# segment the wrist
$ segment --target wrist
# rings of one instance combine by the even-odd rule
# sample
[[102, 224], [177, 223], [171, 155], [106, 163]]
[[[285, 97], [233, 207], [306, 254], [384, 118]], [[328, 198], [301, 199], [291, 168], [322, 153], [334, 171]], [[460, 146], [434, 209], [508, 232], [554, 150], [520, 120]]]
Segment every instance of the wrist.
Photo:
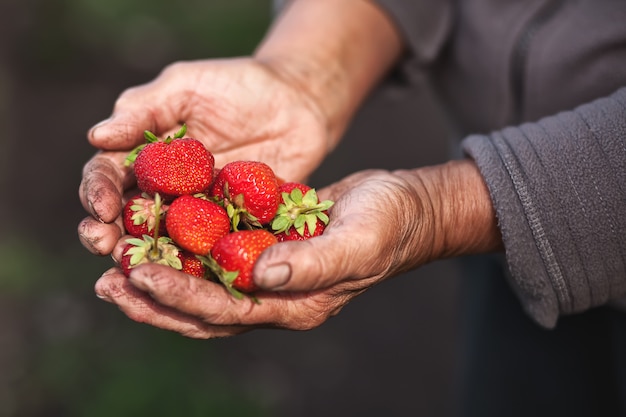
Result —
[[430, 242], [431, 247], [425, 250], [428, 261], [472, 254], [492, 252], [502, 250], [503, 246], [495, 212], [487, 187], [475, 163], [467, 158], [429, 167], [419, 168], [413, 171], [403, 171], [403, 175], [410, 175], [415, 179], [411, 182], [422, 205], [426, 225], [421, 240]]
[[345, 130], [357, 109], [369, 92], [400, 55], [402, 45], [398, 33], [386, 15], [368, 0], [293, 0], [278, 18], [263, 42], [255, 52], [254, 57], [293, 87], [304, 94], [326, 121], [330, 139], [329, 147], [333, 148]]

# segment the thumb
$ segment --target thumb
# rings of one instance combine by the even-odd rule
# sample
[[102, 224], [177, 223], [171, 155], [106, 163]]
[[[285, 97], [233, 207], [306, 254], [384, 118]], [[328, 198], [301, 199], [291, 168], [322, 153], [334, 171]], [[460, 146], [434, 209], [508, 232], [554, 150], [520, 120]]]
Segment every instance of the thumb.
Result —
[[145, 141], [144, 131], [149, 130], [157, 135], [178, 128], [178, 118], [171, 106], [166, 105], [167, 100], [165, 92], [154, 91], [159, 88], [151, 83], [147, 85], [130, 89], [124, 92], [117, 100], [112, 115], [91, 128], [88, 133], [88, 140], [94, 147], [104, 150], [129, 150]]
[[146, 130], [153, 130], [153, 124], [140, 115], [127, 113], [122, 115], [114, 115], [107, 119], [102, 121], [90, 129], [88, 133], [88, 139], [91, 145], [99, 149], [111, 151], [129, 150], [140, 144], [144, 141], [143, 132]]
[[361, 249], [353, 242], [357, 240], [339, 238], [330, 233], [303, 241], [282, 242], [266, 249], [256, 262], [254, 270], [254, 281], [261, 288], [267, 290], [296, 291], [308, 291], [329, 287], [347, 278], [361, 278], [359, 268], [363, 265], [359, 261]]

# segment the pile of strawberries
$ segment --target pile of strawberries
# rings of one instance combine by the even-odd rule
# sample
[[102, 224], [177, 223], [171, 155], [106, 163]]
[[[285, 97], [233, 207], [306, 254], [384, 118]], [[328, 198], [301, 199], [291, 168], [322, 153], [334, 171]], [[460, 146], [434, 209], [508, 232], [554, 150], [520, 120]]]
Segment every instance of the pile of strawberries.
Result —
[[152, 132], [145, 131], [146, 142], [131, 152], [125, 162], [133, 166], [139, 192], [126, 203], [123, 212], [124, 228], [131, 237], [126, 241], [120, 266], [128, 277], [132, 268], [146, 262], [163, 264], [197, 277], [221, 282], [237, 299], [257, 290], [252, 278], [252, 270], [256, 260], [264, 249], [280, 242], [290, 240], [302, 240], [321, 235], [329, 221], [328, 210], [334, 202], [319, 200], [314, 189], [304, 184], [281, 181], [267, 164], [257, 161], [233, 161], [217, 169], [211, 152], [198, 140], [186, 136], [186, 125], [173, 136], [160, 141]]

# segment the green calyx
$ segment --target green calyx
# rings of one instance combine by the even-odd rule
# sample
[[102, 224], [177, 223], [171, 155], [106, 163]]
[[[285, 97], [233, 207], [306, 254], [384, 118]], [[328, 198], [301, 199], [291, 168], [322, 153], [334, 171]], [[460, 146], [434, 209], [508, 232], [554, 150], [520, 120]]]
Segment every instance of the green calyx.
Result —
[[[231, 229], [234, 231], [239, 231], [240, 226], [244, 226], [246, 230], [251, 230], [263, 228], [263, 225], [259, 222], [257, 218], [250, 213], [239, 205], [230, 203], [226, 203], [226, 208], [227, 214], [231, 221]], [[243, 198], [242, 194], [239, 196]]]
[[161, 217], [164, 213], [162, 206], [157, 207], [157, 205], [146, 193], [142, 193], [142, 201], [138, 204], [132, 204], [129, 209], [133, 212], [131, 219], [136, 226], [146, 223], [147, 225], [147, 229], [150, 233], [155, 227], [155, 223], [156, 219]]
[[[183, 123], [182, 127], [175, 133], [173, 137], [168, 136], [164, 141], [167, 144], [171, 143], [174, 139], [180, 139], [184, 137], [187, 131], [187, 127], [185, 123]], [[152, 135], [152, 137], [156, 139], [158, 142], [158, 138], [156, 138], [156, 136]], [[147, 131], [143, 133], [146, 137], [146, 133], [151, 133]]]
[[243, 194], [239, 194], [231, 198], [228, 182], [225, 182], [223, 192], [224, 190], [224, 198], [221, 204], [226, 210], [228, 216], [231, 221], [231, 227], [232, 231], [239, 231], [240, 224], [248, 230], [251, 230], [263, 228], [263, 225], [259, 222], [258, 218], [245, 209], [245, 198]]
[[329, 218], [325, 212], [335, 203], [330, 200], [319, 202], [315, 189], [308, 190], [304, 195], [300, 189], [294, 188], [290, 193], [282, 192], [283, 203], [280, 204], [275, 217], [271, 223], [272, 230], [276, 233], [288, 233], [292, 226], [303, 237], [307, 227], [310, 235], [313, 235], [316, 229], [318, 219], [324, 224], [328, 224]]
[[154, 213], [155, 211], [154, 237], [147, 235], [143, 235], [141, 239], [137, 238], [131, 238], [125, 241], [133, 246], [125, 253], [131, 256], [129, 264], [131, 268], [142, 263], [149, 262], [169, 266], [177, 270], [183, 270], [182, 260], [179, 257], [180, 251], [170, 238], [165, 236], [159, 236], [160, 221], [162, 213], [162, 198], [157, 192], [154, 197]]
[[147, 144], [146, 145], [145, 143], [138, 146], [131, 151], [126, 158], [124, 162], [125, 166], [129, 166], [134, 163], [139, 153], [144, 149]]
[[[148, 130], [144, 130], [144, 137], [147, 142], [138, 146], [131, 151], [125, 160], [125, 166], [129, 166], [134, 163], [139, 153], [149, 144], [159, 142], [160, 140], [154, 133]], [[187, 127], [185, 123], [183, 123], [182, 127], [175, 133], [173, 137], [168, 136], [163, 142], [169, 144], [175, 139], [179, 139], [184, 137], [187, 131]]]
[[134, 267], [140, 264], [150, 262], [168, 266], [178, 270], [182, 270], [182, 263], [179, 257], [179, 250], [168, 237], [162, 237], [155, 239], [147, 235], [143, 235], [142, 239], [136, 238], [132, 238], [125, 241], [133, 246], [126, 253], [131, 256], [130, 261], [130, 266]]
[[233, 287], [233, 283], [239, 275], [239, 271], [228, 271], [218, 264], [216, 260], [209, 254], [205, 256], [196, 256], [202, 263], [217, 280], [222, 283], [230, 294], [237, 299], [244, 299], [244, 294]]

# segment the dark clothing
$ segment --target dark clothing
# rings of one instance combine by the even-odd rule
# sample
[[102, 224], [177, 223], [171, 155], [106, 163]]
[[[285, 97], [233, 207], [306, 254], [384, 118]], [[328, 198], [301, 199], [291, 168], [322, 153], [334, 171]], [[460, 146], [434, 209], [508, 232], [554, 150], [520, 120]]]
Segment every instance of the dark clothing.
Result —
[[555, 328], [547, 329], [538, 326], [522, 309], [510, 287], [502, 277], [502, 263], [495, 257], [484, 256], [461, 259], [466, 275], [462, 284], [463, 313], [459, 348], [461, 368], [458, 373], [458, 397], [453, 399], [459, 416], [476, 417], [626, 417], [626, 315], [611, 308], [599, 307], [580, 314], [563, 316]]
[[553, 327], [560, 315], [581, 312], [622, 297], [626, 291], [626, 166], [626, 87], [608, 98], [602, 98], [570, 111], [492, 133], [488, 136], [474, 135], [464, 140], [464, 148], [478, 163], [491, 191], [505, 245], [508, 264], [513, 278], [512, 285], [532, 317], [546, 327]]
[[379, 0], [406, 35], [410, 47], [405, 66], [407, 72], [430, 78], [437, 87], [458, 140], [464, 138], [463, 150], [475, 159], [490, 189], [503, 237], [514, 289], [529, 314], [544, 327], [553, 327], [560, 315], [580, 312], [626, 296], [626, 178], [626, 89], [617, 90], [626, 84], [626, 4], [623, 0], [529, 1], [498, 0], [430, 1]]
[[466, 416], [626, 416], [626, 313], [614, 307], [626, 297], [626, 0], [376, 0], [395, 22], [409, 47], [401, 68], [405, 75], [431, 81], [447, 114], [457, 147], [476, 161], [489, 188], [505, 246], [505, 256], [473, 257], [461, 260], [468, 277], [464, 280], [466, 304], [465, 339], [465, 377], [459, 409]]

